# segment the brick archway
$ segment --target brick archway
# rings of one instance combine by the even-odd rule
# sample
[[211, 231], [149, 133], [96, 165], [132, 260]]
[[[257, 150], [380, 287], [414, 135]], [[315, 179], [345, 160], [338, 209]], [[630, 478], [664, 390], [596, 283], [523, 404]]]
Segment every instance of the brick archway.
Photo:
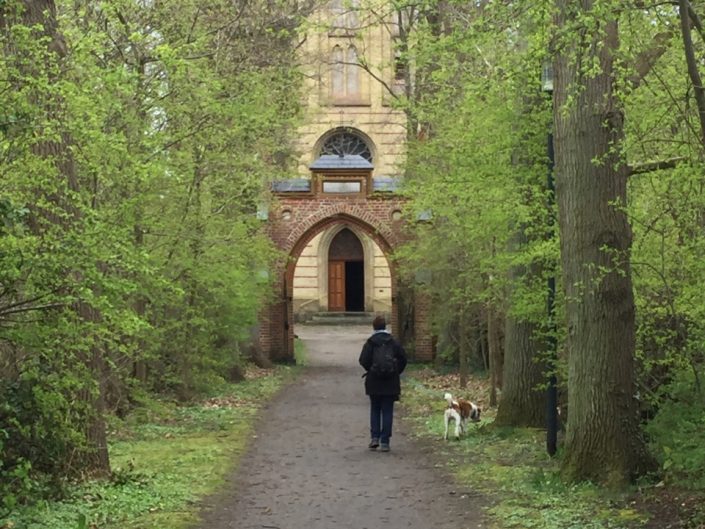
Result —
[[[292, 361], [294, 337], [293, 321], [293, 282], [296, 263], [307, 244], [318, 234], [335, 225], [351, 226], [368, 236], [378, 245], [387, 260], [391, 276], [391, 330], [396, 334], [398, 325], [397, 294], [399, 286], [398, 270], [391, 257], [395, 248], [405, 240], [403, 223], [400, 216], [404, 201], [385, 181], [374, 181], [371, 176], [371, 164], [358, 156], [352, 162], [346, 157], [332, 156], [320, 163], [324, 156], [312, 165], [312, 179], [289, 181], [274, 186], [274, 200], [268, 213], [268, 233], [273, 242], [288, 257], [279, 264], [275, 283], [276, 297], [263, 313], [260, 324], [260, 349], [273, 361]], [[433, 356], [427, 314], [428, 304], [418, 299], [414, 310], [415, 358], [431, 360]], [[356, 162], [361, 167], [353, 167]]]
[[[288, 254], [284, 279], [285, 285], [284, 290], [289, 298], [293, 290], [294, 272], [298, 259], [306, 245], [317, 235], [332, 227], [337, 225], [349, 227], [353, 226], [372, 239], [382, 250], [387, 260], [391, 275], [392, 293], [392, 306], [390, 326], [392, 334], [397, 332], [397, 325], [396, 286], [398, 282], [396, 267], [391, 258], [393, 247], [373, 226], [359, 218], [344, 213], [338, 212], [329, 217], [323, 218], [301, 235]], [[286, 337], [286, 351], [293, 351], [294, 329], [292, 322], [294, 321], [293, 306], [290, 299], [287, 299], [285, 307]]]
[[[395, 200], [378, 200], [376, 204], [361, 204], [339, 203], [327, 204], [318, 200], [311, 200], [304, 206], [307, 210], [312, 209], [311, 213], [304, 222], [294, 227], [280, 248], [288, 253], [293, 253], [298, 246], [297, 259], [301, 250], [316, 234], [310, 235], [311, 228], [323, 223], [325, 227], [344, 222], [348, 222], [359, 227], [377, 242], [387, 256], [400, 243], [402, 238], [400, 233], [401, 223], [397, 222], [398, 226], [392, 226], [392, 215], [394, 211], [401, 209], [402, 205], [400, 199]], [[299, 208], [303, 204], [296, 204]]]

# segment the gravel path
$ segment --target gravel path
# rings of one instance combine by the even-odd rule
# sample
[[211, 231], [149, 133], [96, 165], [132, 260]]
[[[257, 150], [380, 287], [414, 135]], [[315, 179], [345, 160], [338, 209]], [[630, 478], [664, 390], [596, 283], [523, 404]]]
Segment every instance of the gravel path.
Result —
[[433, 442], [425, 444], [409, 438], [397, 407], [390, 453], [369, 452], [368, 400], [364, 393], [362, 371], [357, 362], [361, 347], [370, 332], [367, 327], [297, 326], [297, 333], [306, 343], [310, 366], [296, 383], [283, 390], [263, 412], [254, 440], [238, 472], [230, 478], [225, 490], [205, 508], [202, 529], [377, 529], [381, 527], [420, 529], [472, 529], [482, 527], [479, 501], [475, 496], [455, 492], [455, 486], [439, 470]]

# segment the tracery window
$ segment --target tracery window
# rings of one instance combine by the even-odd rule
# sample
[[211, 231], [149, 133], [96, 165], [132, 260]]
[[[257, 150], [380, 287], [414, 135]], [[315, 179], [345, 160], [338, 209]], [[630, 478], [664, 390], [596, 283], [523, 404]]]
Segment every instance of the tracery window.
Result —
[[372, 163], [372, 154], [370, 148], [364, 140], [359, 136], [346, 130], [341, 130], [334, 133], [327, 138], [322, 145], [320, 155], [359, 155], [368, 161]]

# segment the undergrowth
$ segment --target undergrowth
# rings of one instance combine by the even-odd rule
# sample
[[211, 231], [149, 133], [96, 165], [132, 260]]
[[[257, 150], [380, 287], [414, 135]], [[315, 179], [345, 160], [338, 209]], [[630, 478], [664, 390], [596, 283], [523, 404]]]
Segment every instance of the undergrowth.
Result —
[[271, 371], [250, 369], [246, 381], [222, 387], [211, 397], [183, 406], [171, 401], [145, 398], [139, 407], [124, 420], [112, 419], [109, 438], [112, 475], [109, 480], [97, 480], [68, 485], [64, 499], [17, 507], [9, 516], [0, 520], [0, 529], [181, 529], [193, 525], [198, 519], [199, 499], [215, 491], [233, 469], [252, 436], [253, 420], [257, 409], [280, 388], [283, 383], [293, 375], [295, 368], [280, 366]]
[[[481, 494], [488, 500], [487, 516], [494, 528], [551, 529], [631, 529], [645, 526], [649, 516], [635, 507], [632, 490], [620, 492], [608, 491], [590, 483], [566, 484], [559, 475], [560, 458], [550, 458], [545, 451], [545, 431], [493, 427], [494, 411], [490, 409], [480, 396], [489, 394], [486, 381], [473, 379], [466, 390], [459, 391], [457, 377], [436, 375], [429, 369], [409, 373], [403, 399], [408, 414], [415, 423], [418, 435], [432, 438], [444, 455], [449, 470], [456, 478], [460, 486], [467, 488], [470, 494]], [[482, 422], [469, 425], [469, 432], [458, 441], [443, 442], [443, 392], [447, 390], [480, 403], [483, 408]]]

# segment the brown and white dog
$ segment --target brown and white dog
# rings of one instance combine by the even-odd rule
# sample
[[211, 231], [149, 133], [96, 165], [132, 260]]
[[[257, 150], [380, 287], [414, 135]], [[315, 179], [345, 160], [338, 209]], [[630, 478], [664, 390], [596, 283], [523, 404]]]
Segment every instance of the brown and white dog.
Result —
[[444, 435], [444, 439], [448, 440], [448, 427], [451, 419], [455, 420], [455, 438], [459, 439], [461, 431], [465, 433], [468, 419], [474, 422], [480, 422], [481, 408], [474, 403], [464, 399], [453, 399], [452, 395], [446, 392], [444, 397], [448, 404], [444, 414], [445, 430]]

